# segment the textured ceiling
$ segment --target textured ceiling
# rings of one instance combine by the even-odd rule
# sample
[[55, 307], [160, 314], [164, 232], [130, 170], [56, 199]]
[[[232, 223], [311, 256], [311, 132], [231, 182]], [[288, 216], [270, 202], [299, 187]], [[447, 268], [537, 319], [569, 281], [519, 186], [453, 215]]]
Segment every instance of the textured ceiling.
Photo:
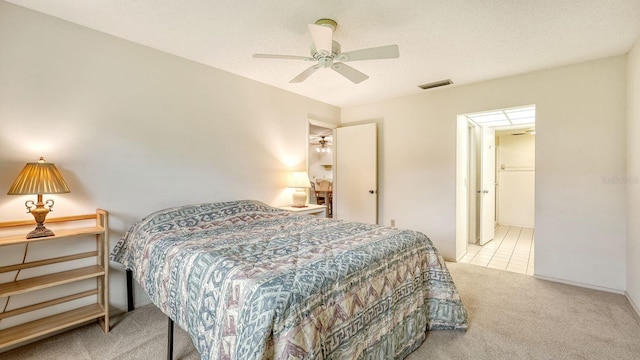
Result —
[[[417, 85], [450, 78], [454, 86], [627, 53], [640, 32], [640, 0], [407, 0], [399, 1], [377, 0], [278, 0], [274, 1], [254, 0], [8, 0], [13, 3], [106, 33], [341, 107], [423, 92]], [[293, 60], [253, 59], [252, 53], [269, 53], [308, 56], [311, 40], [307, 25], [321, 18], [331, 18], [339, 22], [333, 38], [341, 44], [343, 51], [394, 44], [400, 47], [400, 59], [350, 62], [351, 66], [369, 75], [369, 79], [357, 85], [328, 69], [320, 69], [303, 83], [290, 84], [289, 80], [307, 68], [311, 63]]]

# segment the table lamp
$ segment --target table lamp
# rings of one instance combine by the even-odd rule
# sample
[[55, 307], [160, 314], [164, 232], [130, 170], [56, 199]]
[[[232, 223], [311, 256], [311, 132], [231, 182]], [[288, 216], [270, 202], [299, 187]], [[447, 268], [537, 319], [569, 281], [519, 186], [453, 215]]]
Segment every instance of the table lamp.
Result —
[[37, 224], [36, 228], [27, 235], [26, 239], [53, 236], [54, 232], [44, 227], [44, 222], [47, 215], [53, 209], [54, 201], [50, 199], [43, 203], [42, 194], [49, 194], [70, 193], [68, 187], [61, 175], [53, 163], [47, 163], [42, 156], [38, 162], [31, 163], [27, 163], [14, 182], [7, 194], [10, 195], [37, 195], [37, 204], [30, 200], [26, 201], [25, 205], [27, 209], [34, 217]]
[[309, 178], [307, 172], [294, 172], [291, 177], [289, 185], [290, 188], [294, 188], [296, 189], [293, 193], [292, 197], [293, 203], [292, 207], [306, 207], [307, 195], [306, 189], [310, 188], [311, 186]]

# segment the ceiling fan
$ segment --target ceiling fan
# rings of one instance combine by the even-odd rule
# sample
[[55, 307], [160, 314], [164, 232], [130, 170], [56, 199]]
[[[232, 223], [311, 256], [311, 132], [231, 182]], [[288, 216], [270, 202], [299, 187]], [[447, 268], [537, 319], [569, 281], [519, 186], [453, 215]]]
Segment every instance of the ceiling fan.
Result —
[[313, 40], [311, 47], [310, 56], [281, 55], [267, 54], [254, 54], [253, 58], [284, 59], [289, 59], [309, 61], [316, 61], [317, 63], [309, 67], [290, 81], [290, 83], [298, 83], [303, 81], [320, 68], [330, 68], [357, 84], [369, 78], [369, 76], [345, 64], [344, 62], [365, 60], [399, 58], [399, 51], [397, 45], [392, 45], [356, 50], [342, 53], [340, 44], [336, 41], [332, 39], [332, 34], [335, 30], [337, 26], [337, 22], [331, 19], [321, 19], [312, 24], [307, 24]]
[[320, 140], [317, 141], [317, 143], [311, 143], [311, 145], [318, 145], [316, 148], [316, 152], [328, 152], [332, 151], [330, 149], [331, 143], [330, 141], [325, 139], [327, 137], [325, 136], [320, 136]]
[[[332, 145], [331, 136], [321, 135], [317, 136], [310, 136], [310, 144], [313, 145], [318, 145], [323, 146]], [[329, 137], [329, 139], [326, 138]]]

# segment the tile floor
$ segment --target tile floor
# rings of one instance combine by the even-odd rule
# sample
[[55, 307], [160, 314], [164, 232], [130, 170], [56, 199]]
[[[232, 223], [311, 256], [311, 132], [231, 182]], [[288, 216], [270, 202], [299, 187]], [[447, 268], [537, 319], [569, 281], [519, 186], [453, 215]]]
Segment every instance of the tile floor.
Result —
[[534, 229], [511, 226], [505, 226], [499, 225], [496, 230], [494, 239], [483, 246], [472, 244], [468, 244], [467, 254], [459, 261], [462, 262], [497, 269], [524, 274], [533, 275], [534, 271]]

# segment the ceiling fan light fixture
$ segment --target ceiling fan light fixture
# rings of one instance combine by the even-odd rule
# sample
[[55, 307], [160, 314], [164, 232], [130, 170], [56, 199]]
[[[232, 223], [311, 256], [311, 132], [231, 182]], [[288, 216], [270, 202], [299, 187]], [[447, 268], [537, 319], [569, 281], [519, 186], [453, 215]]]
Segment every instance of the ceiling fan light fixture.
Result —
[[316, 152], [321, 153], [329, 153], [331, 150], [329, 146], [328, 145], [327, 146], [328, 142], [325, 138], [325, 136], [321, 136], [321, 140], [318, 141], [319, 144], [317, 148], [316, 146]]

